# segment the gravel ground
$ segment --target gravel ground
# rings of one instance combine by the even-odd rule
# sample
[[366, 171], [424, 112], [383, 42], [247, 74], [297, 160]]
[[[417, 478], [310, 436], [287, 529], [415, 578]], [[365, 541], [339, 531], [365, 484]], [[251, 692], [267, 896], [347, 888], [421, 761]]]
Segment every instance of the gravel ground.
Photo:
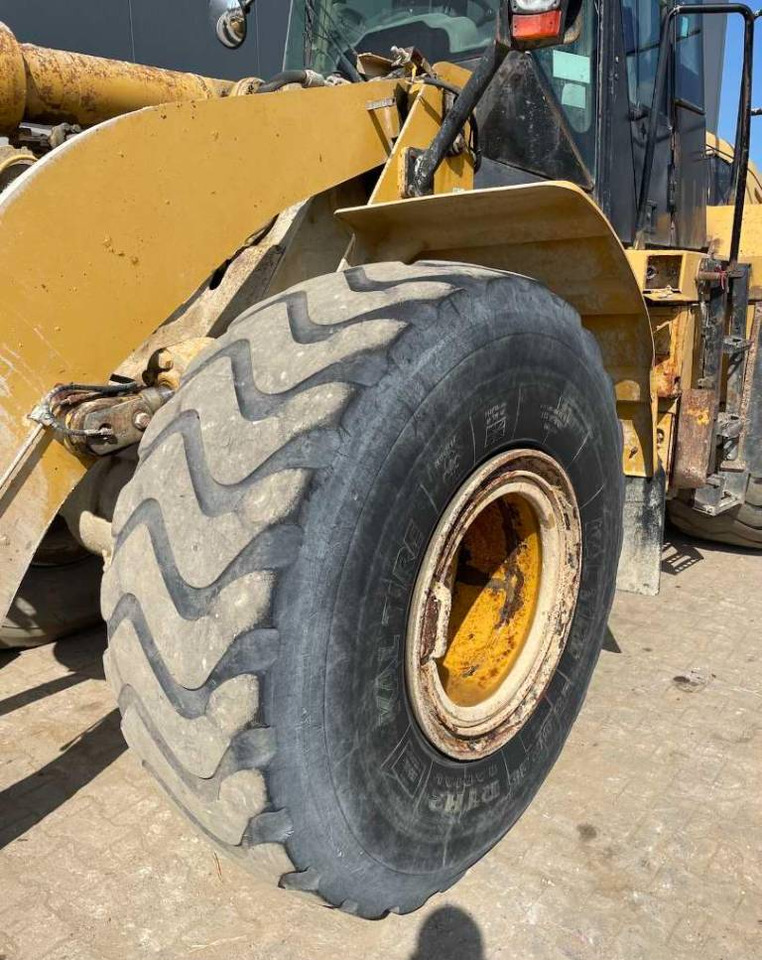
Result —
[[688, 542], [675, 536], [666, 547], [662, 593], [657, 599], [619, 595], [606, 644], [582, 715], [558, 764], [519, 824], [460, 884], [413, 915], [366, 923], [275, 889], [265, 888], [212, 850], [174, 810], [125, 748], [113, 700], [102, 675], [103, 630], [96, 630], [48, 647], [0, 656], [0, 960], [136, 960], [143, 957], [268, 960], [497, 960], [682, 960], [754, 960], [762, 954], [762, 556]]

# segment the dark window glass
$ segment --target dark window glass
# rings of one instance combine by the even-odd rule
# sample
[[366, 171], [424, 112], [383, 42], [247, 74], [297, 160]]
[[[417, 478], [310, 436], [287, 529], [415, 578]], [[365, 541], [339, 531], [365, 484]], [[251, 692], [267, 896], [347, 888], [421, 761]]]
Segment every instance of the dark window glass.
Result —
[[657, 0], [623, 0], [623, 17], [629, 93], [631, 103], [649, 107], [652, 103], [659, 48], [662, 10], [664, 5]]
[[711, 153], [707, 158], [708, 176], [708, 204], [714, 206], [732, 203], [732, 165], [728, 160]]
[[[650, 109], [652, 103], [660, 42], [662, 17], [667, 5], [659, 0], [623, 0], [624, 33], [630, 102]], [[675, 69], [676, 97], [703, 109], [704, 102], [703, 87], [703, 41], [700, 16], [678, 17], [676, 26]]]
[[594, 2], [587, 2], [582, 6], [579, 34], [573, 42], [561, 46], [541, 49], [535, 52], [535, 56], [549, 80], [568, 122], [589, 172], [593, 176], [595, 171], [596, 122], [597, 23], [596, 8]]
[[445, 60], [461, 60], [479, 54], [495, 35], [496, 13], [501, 0], [302, 0], [294, 4], [288, 50], [289, 67], [307, 65], [321, 73], [331, 73], [336, 68], [340, 54], [355, 50], [389, 56], [391, 46], [417, 46], [430, 61]]
[[675, 66], [676, 84], [676, 95], [678, 99], [688, 102], [702, 110], [704, 106], [703, 56], [702, 16], [678, 17], [676, 29], [676, 62]]

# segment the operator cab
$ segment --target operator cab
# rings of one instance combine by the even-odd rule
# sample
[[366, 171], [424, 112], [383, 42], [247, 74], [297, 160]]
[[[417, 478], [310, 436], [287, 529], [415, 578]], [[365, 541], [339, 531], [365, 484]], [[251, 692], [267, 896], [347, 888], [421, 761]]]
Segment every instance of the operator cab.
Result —
[[[559, 45], [509, 52], [476, 109], [483, 160], [475, 180], [478, 187], [523, 183], [541, 179], [569, 180], [593, 195], [625, 245], [635, 241], [638, 199], [641, 185], [665, 4], [657, 0], [578, 0], [567, 5], [567, 33]], [[340, 72], [362, 51], [388, 56], [392, 47], [418, 47], [429, 62], [450, 61], [472, 68], [495, 36], [500, 0], [296, 0], [292, 6], [286, 65], [290, 68], [308, 67], [324, 74]], [[700, 250], [706, 247], [705, 212], [709, 180], [706, 158], [706, 120], [704, 106], [704, 17], [679, 17], [674, 55], [658, 113], [653, 170], [645, 206], [644, 234], [646, 245]]]
[[374, 0], [303, 0], [293, 5], [287, 56], [292, 60], [289, 66], [298, 61], [302, 49], [311, 56], [313, 70], [331, 72], [336, 66], [336, 51], [350, 52], [353, 48], [362, 52], [372, 52], [387, 55], [392, 46], [417, 47], [431, 63], [442, 61], [457, 62], [477, 58], [494, 37], [499, 0]]

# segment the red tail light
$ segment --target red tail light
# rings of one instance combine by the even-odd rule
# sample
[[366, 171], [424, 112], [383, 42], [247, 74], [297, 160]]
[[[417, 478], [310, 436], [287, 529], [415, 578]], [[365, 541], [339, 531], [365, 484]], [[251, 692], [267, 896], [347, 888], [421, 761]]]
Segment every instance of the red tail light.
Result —
[[561, 31], [561, 24], [562, 12], [560, 9], [538, 14], [518, 14], [514, 12], [512, 20], [512, 34], [515, 39], [522, 40], [548, 39], [558, 37]]

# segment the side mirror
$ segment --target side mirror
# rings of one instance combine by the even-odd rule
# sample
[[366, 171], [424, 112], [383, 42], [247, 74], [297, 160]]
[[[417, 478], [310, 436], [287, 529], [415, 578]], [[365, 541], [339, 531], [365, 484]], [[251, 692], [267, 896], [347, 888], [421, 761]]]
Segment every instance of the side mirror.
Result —
[[209, 0], [208, 8], [209, 18], [217, 38], [226, 48], [235, 49], [239, 47], [245, 42], [247, 34], [247, 15], [255, 0]]

